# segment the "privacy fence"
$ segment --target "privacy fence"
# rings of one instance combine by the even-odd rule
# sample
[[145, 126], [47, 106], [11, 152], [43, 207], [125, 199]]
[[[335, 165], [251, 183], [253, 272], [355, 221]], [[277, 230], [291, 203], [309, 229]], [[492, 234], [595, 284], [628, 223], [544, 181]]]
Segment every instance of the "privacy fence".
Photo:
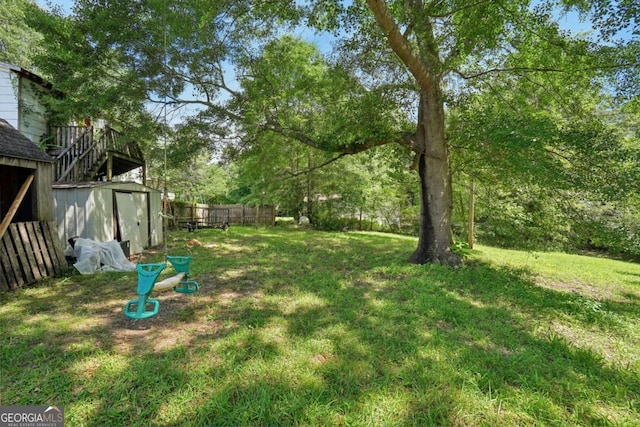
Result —
[[174, 218], [168, 222], [170, 228], [186, 228], [190, 223], [195, 225], [199, 228], [221, 228], [227, 225], [268, 225], [270, 226], [275, 224], [275, 207], [271, 206], [249, 206], [236, 204], [228, 205], [188, 204], [178, 202], [170, 202], [169, 207], [170, 214]]

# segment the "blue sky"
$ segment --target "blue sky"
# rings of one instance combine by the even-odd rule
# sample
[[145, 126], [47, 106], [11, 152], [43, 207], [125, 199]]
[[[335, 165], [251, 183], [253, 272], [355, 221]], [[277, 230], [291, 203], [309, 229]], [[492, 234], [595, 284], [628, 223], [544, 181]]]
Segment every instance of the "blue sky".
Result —
[[36, 0], [37, 4], [44, 8], [48, 9], [52, 8], [49, 6], [57, 6], [61, 7], [64, 12], [70, 13], [74, 2], [73, 0]]
[[[560, 19], [560, 26], [574, 33], [586, 31], [592, 29], [588, 22], [580, 22], [577, 13], [571, 13]], [[73, 0], [36, 0], [36, 3], [43, 7], [48, 8], [51, 6], [60, 6], [64, 12], [71, 13], [74, 2]]]

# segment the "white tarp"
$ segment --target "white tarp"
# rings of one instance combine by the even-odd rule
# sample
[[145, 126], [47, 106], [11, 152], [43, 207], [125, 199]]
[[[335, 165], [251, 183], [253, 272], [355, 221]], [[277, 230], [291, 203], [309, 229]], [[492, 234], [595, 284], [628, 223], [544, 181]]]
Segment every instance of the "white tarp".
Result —
[[136, 266], [127, 259], [119, 243], [115, 240], [107, 242], [97, 242], [89, 239], [77, 238], [73, 248], [73, 254], [77, 261], [73, 266], [82, 274], [93, 274], [97, 272], [116, 271], [135, 271]]

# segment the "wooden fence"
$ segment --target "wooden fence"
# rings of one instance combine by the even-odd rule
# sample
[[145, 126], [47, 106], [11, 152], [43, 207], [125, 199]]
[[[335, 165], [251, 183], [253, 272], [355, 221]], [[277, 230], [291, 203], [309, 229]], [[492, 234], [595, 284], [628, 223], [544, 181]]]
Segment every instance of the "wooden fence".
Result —
[[236, 204], [227, 205], [189, 204], [170, 202], [170, 212], [174, 219], [170, 225], [176, 227], [185, 227], [187, 223], [191, 222], [202, 228], [223, 227], [225, 223], [229, 225], [275, 225], [275, 208], [272, 206], [248, 206]]
[[59, 275], [61, 267], [67, 265], [62, 245], [57, 234], [57, 227], [54, 221], [44, 221], [42, 222], [24, 222], [11, 224], [0, 241], [0, 291], [13, 290], [35, 282], [45, 277]]

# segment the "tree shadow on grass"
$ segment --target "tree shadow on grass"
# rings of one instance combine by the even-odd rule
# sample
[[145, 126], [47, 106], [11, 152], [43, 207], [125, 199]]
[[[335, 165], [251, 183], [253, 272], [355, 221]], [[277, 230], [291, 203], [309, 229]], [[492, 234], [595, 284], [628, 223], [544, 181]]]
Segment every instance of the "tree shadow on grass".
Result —
[[629, 284], [639, 290], [635, 293], [631, 292], [623, 292], [622, 296], [628, 300], [633, 304], [637, 306], [640, 299], [640, 274], [636, 273], [626, 272], [617, 272], [629, 277], [625, 282], [628, 286]]
[[270, 236], [229, 236], [235, 250], [194, 248], [193, 276], [201, 282], [201, 291], [195, 295], [161, 294], [161, 315], [146, 321], [132, 321], [121, 315], [125, 301], [134, 296], [135, 275], [107, 276], [93, 280], [94, 289], [78, 278], [47, 293], [29, 292], [7, 299], [12, 311], [0, 318], [10, 332], [2, 337], [2, 366], [19, 366], [2, 379], [3, 404], [47, 403], [67, 406], [69, 420], [75, 424], [98, 425], [424, 425], [516, 425], [632, 423], [639, 410], [640, 386], [637, 370], [614, 367], [597, 352], [571, 342], [551, 327], [570, 318], [586, 328], [602, 329], [604, 335], [617, 333], [607, 313], [633, 318], [638, 315], [637, 307], [607, 303], [598, 310], [582, 297], [535, 286], [525, 273], [476, 263], [457, 270], [436, 266], [414, 266], [400, 262], [409, 252], [405, 242], [323, 234], [274, 234]]
[[[531, 416], [532, 423], [551, 422], [606, 423], [611, 412], [619, 411], [622, 420], [629, 422], [638, 411], [637, 400], [640, 395], [640, 383], [636, 372], [613, 368], [605, 363], [602, 356], [574, 345], [556, 333], [546, 333], [537, 330], [536, 320], [552, 316], [573, 315], [577, 308], [573, 296], [540, 288], [513, 272], [476, 265], [467, 271], [451, 272], [445, 285], [434, 285], [425, 274], [424, 287], [397, 283], [377, 292], [372, 296], [370, 291], [349, 289], [339, 296], [333, 291], [328, 292], [332, 304], [324, 310], [302, 311], [292, 323], [291, 334], [297, 334], [301, 329], [296, 323], [302, 323], [304, 336], [314, 336], [314, 322], [320, 335], [331, 322], [351, 325], [348, 329], [356, 347], [366, 349], [369, 371], [375, 379], [354, 378], [351, 390], [358, 390], [348, 406], [357, 406], [369, 387], [376, 388], [379, 381], [390, 382], [393, 387], [402, 386], [411, 396], [412, 408], [403, 418], [410, 424], [448, 425], [463, 424], [470, 415], [475, 422], [500, 423], [512, 415], [518, 425]], [[336, 344], [336, 360], [354, 360], [352, 346], [346, 347]], [[407, 286], [411, 286], [415, 298], [408, 302], [403, 296]], [[485, 275], [484, 286], [480, 286], [475, 279], [477, 274]], [[329, 364], [326, 374], [332, 383], [333, 365]], [[595, 319], [586, 318], [585, 323], [600, 324], [597, 315]], [[484, 406], [468, 402], [474, 399], [484, 400]], [[335, 336], [335, 342], [344, 343], [343, 336]], [[354, 302], [341, 305], [341, 297]]]
[[[639, 393], [637, 373], [613, 368], [604, 362], [603, 357], [587, 349], [577, 347], [556, 333], [538, 330], [537, 321], [552, 316], [574, 316], [584, 324], [609, 329], [607, 320], [579, 297], [538, 287], [521, 272], [510, 270], [498, 270], [478, 264], [456, 272], [434, 266], [442, 277], [436, 286], [425, 274], [423, 288], [392, 280], [382, 289], [367, 288], [366, 282], [350, 279], [353, 286], [341, 287], [336, 279], [321, 286], [310, 286], [306, 278], [295, 283], [296, 289], [317, 294], [326, 304], [321, 307], [303, 307], [284, 316], [289, 326], [287, 334], [304, 339], [325, 339], [335, 344], [333, 350], [315, 370], [328, 386], [324, 393], [328, 402], [341, 402], [331, 411], [338, 420], [358, 413], [342, 410], [367, 405], [362, 399], [383, 384], [408, 391], [416, 405], [401, 419], [430, 424], [464, 424], [467, 400], [480, 397], [495, 413], [471, 414], [486, 422], [499, 421], [512, 417], [520, 423], [528, 418], [540, 421], [606, 423], [611, 412], [619, 412], [620, 419], [629, 421], [637, 412], [634, 402]], [[423, 365], [414, 361], [405, 369], [399, 368], [401, 361], [426, 351], [441, 354]], [[333, 252], [315, 248], [319, 259], [330, 259]], [[515, 396], [524, 396], [519, 404], [509, 403]], [[609, 304], [609, 310], [623, 310], [621, 305]], [[383, 265], [370, 265], [368, 269], [373, 270]], [[461, 390], [467, 390], [468, 396], [461, 396]], [[487, 408], [475, 405], [477, 412]], [[364, 421], [356, 416], [352, 422]], [[633, 309], [625, 314], [638, 314]], [[284, 263], [283, 268], [295, 267]]]

